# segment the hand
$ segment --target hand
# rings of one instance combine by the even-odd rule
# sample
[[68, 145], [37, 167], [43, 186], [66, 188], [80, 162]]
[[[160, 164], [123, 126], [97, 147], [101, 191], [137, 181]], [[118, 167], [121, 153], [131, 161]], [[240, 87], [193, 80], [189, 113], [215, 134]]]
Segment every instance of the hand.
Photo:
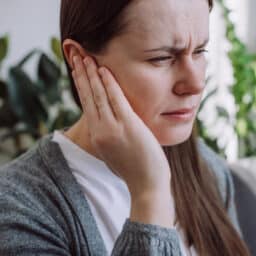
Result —
[[[83, 61], [80, 56], [75, 56], [73, 60], [74, 62], [74, 69], [72, 74], [79, 96], [83, 109], [86, 122], [89, 127], [89, 133], [91, 144], [101, 158], [115, 174], [121, 177], [126, 183], [131, 193], [137, 195], [147, 191], [163, 191], [163, 186], [170, 187], [170, 182], [171, 174], [169, 164], [159, 143], [151, 131], [134, 111], [122, 91], [119, 85], [111, 73], [107, 68], [97, 68], [96, 64], [92, 58], [88, 57]], [[89, 63], [85, 62], [89, 59]]]

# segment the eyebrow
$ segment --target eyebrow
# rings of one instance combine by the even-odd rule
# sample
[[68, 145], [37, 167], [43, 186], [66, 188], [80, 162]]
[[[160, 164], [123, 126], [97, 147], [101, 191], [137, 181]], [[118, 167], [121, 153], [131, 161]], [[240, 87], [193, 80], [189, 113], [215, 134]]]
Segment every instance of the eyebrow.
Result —
[[[146, 50], [143, 51], [145, 52], [149, 52], [160, 51], [164, 51], [170, 53], [179, 53], [185, 50], [185, 47], [174, 47], [166, 46], [162, 46], [162, 47]], [[208, 44], [209, 40], [209, 38], [207, 38], [204, 42], [196, 47], [196, 49], [199, 49], [204, 47]]]

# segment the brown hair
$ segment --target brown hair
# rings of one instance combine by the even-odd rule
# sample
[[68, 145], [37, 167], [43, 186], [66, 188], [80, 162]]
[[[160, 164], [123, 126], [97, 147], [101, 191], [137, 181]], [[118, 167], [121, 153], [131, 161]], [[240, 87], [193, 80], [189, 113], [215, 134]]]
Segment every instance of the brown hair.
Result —
[[[206, 255], [217, 256], [221, 255], [230, 256], [236, 255], [241, 256], [249, 255], [248, 249], [240, 237], [229, 218], [218, 189], [216, 178], [200, 156], [197, 147], [197, 138], [195, 130], [188, 140], [181, 144], [174, 146], [165, 146], [163, 149], [168, 159], [172, 172], [172, 176], [171, 187], [176, 206], [176, 220], [184, 231], [188, 246], [193, 244], [199, 255]], [[124, 31], [126, 25], [123, 18], [124, 10], [132, 1], [126, 0], [61, 0], [60, 24], [61, 32], [61, 42], [68, 38], [72, 39], [78, 42], [91, 54], [98, 54], [104, 50], [110, 40]], [[71, 74], [70, 68], [66, 60], [65, 60], [71, 85], [72, 93], [77, 105], [82, 109], [76, 89]], [[211, 10], [213, 4], [212, 0], [208, 0], [209, 4], [209, 10]]]

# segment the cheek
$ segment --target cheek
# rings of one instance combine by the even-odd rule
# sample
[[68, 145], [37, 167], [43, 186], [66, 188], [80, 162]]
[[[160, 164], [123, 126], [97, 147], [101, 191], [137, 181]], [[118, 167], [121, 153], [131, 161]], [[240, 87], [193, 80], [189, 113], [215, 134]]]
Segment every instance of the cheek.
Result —
[[117, 81], [118, 80], [121, 87], [129, 102], [133, 108], [136, 113], [145, 120], [150, 118], [157, 110], [157, 106], [159, 106], [159, 102], [161, 102], [164, 95], [163, 86], [161, 90], [161, 84], [163, 84], [163, 78], [158, 74], [149, 69], [141, 68], [138, 66], [128, 68], [124, 69], [118, 73]]

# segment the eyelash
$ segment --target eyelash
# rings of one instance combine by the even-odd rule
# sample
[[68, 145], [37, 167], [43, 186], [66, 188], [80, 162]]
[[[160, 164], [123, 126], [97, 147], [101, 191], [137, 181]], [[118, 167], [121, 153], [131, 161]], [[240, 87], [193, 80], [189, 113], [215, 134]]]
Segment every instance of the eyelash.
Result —
[[[168, 56], [164, 57], [160, 57], [151, 59], [148, 61], [156, 62], [160, 62], [168, 59], [172, 59], [172, 57], [171, 56]], [[198, 51], [194, 53], [199, 54], [206, 52], [208, 52], [208, 50], [204, 49], [200, 50], [198, 50]]]

